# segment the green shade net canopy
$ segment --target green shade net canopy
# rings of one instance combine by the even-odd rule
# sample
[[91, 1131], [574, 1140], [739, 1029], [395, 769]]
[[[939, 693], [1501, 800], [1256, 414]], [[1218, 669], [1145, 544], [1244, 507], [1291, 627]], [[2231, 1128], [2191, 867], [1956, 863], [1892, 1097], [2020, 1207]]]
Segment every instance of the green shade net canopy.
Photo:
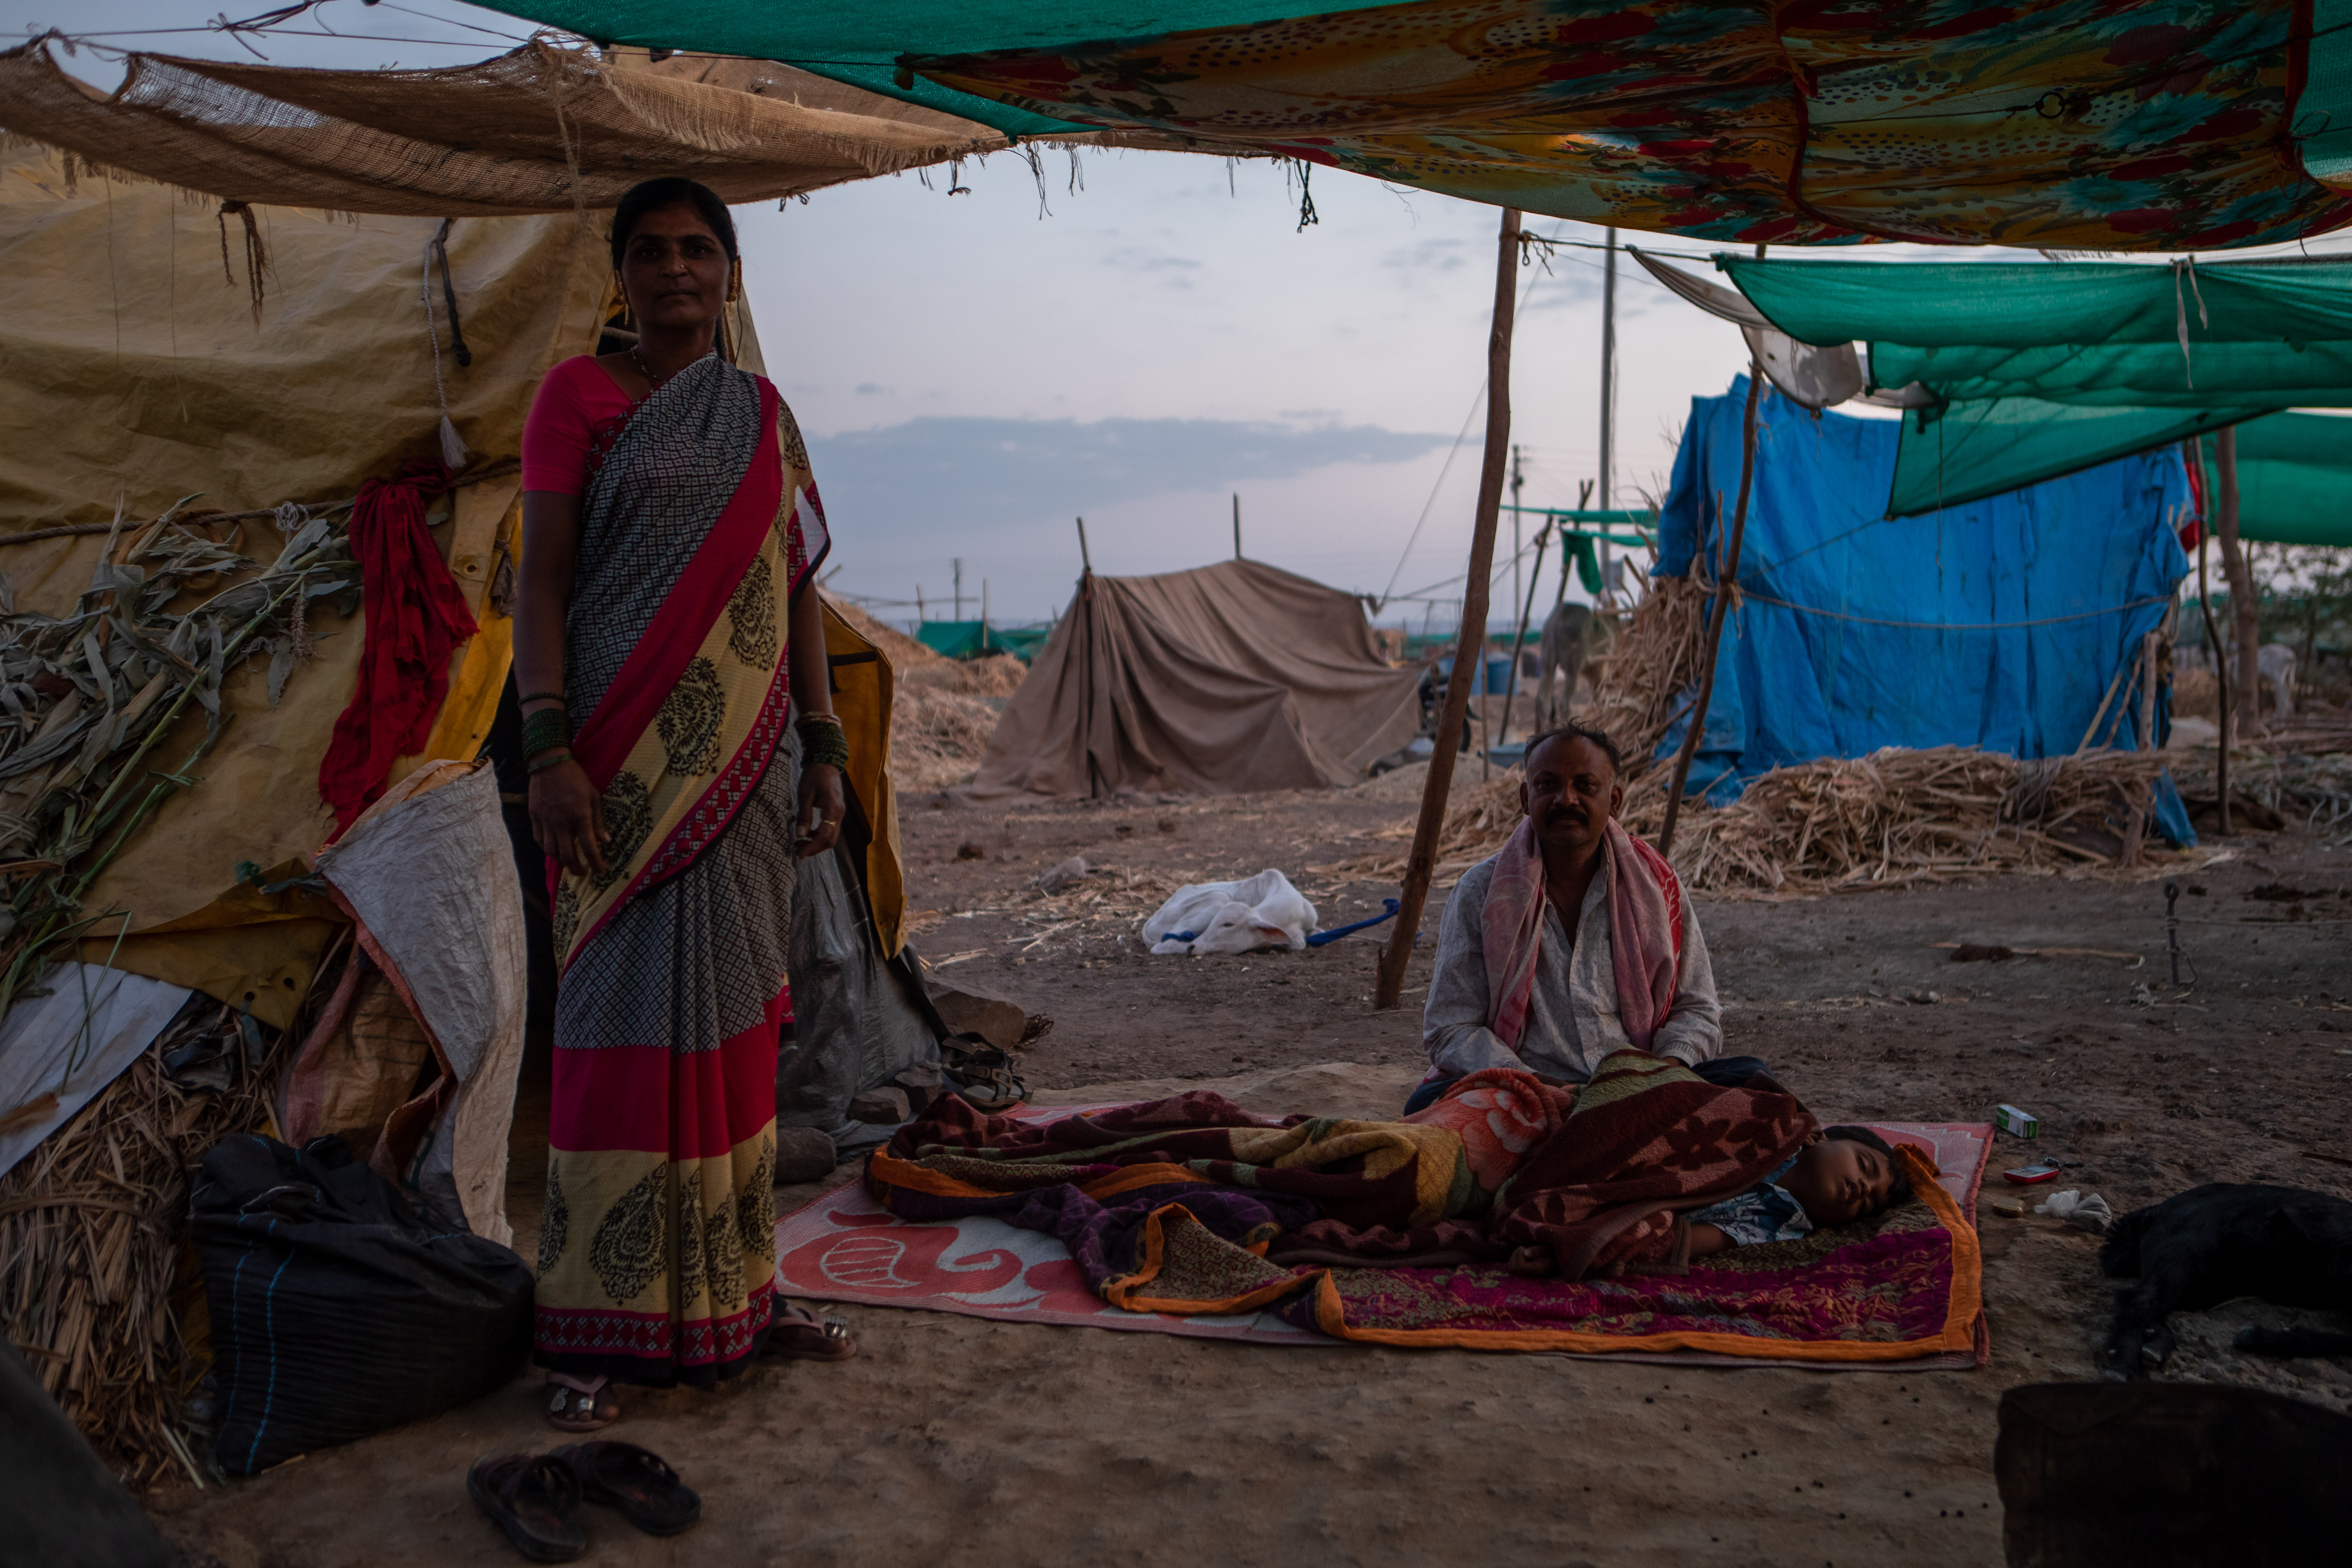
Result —
[[1887, 510], [1895, 518], [1955, 506], [2292, 407], [2352, 407], [2352, 260], [2224, 263], [1888, 264], [1824, 260], [1759, 260], [1725, 256], [1717, 263], [1773, 326], [1801, 342], [1823, 347], [1857, 340], [1867, 343], [1868, 388], [1883, 394], [1915, 386], [1932, 395], [1934, 405], [1906, 410]]
[[1282, 155], [1427, 191], [1591, 223], [1742, 243], [1829, 244], [1885, 239], [2137, 251], [2214, 249], [2307, 237], [2352, 220], [2352, 0], [2025, 0], [1966, 6], [1946, 0], [1438, 0], [1336, 8], [1281, 0], [510, 0], [498, 8], [599, 41], [772, 58], [1020, 135], [1094, 130], [1155, 131], [1213, 152]]
[[[2241, 537], [2252, 542], [2352, 548], [2352, 417], [2285, 412], [2250, 421], [2237, 428], [2237, 467], [2240, 493], [2239, 527]], [[2212, 461], [2212, 442], [2204, 442], [2207, 495], [2214, 495], [2219, 479]]]

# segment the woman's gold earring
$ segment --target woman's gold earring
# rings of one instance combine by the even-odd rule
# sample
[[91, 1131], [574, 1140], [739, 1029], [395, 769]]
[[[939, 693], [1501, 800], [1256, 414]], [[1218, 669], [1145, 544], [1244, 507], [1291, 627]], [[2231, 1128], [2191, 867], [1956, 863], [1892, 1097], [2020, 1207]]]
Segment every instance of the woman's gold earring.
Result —
[[628, 300], [620, 275], [616, 272], [614, 276], [615, 292], [619, 299], [621, 312], [619, 326], [624, 330], [630, 330], [634, 327], [633, 318]]
[[740, 295], [742, 277], [741, 265], [739, 258], [732, 264], [730, 288], [726, 301], [732, 303], [738, 300]]

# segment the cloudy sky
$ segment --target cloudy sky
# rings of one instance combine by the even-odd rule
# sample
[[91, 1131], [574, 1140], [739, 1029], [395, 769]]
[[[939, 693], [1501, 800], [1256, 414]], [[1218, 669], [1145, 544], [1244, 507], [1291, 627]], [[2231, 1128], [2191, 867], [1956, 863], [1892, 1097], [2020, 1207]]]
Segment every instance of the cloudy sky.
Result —
[[[960, 558], [971, 615], [983, 578], [999, 620], [1042, 619], [1065, 602], [1079, 565], [1074, 518], [1084, 515], [1097, 569], [1124, 574], [1197, 566], [1231, 552], [1231, 496], [1239, 493], [1246, 552], [1353, 592], [1458, 594], [1476, 484], [1498, 211], [1323, 170], [1312, 188], [1319, 222], [1301, 230], [1296, 177], [1278, 165], [1160, 153], [1051, 152], [1042, 189], [1024, 159], [1004, 154], [965, 169], [961, 194], [938, 172], [838, 186], [787, 208], [739, 207], [750, 289], [769, 366], [806, 430], [836, 538], [837, 589], [879, 600], [945, 602]], [[1600, 255], [1566, 248], [1524, 280], [1512, 396], [1530, 505], [1571, 505], [1598, 466]], [[1663, 488], [1691, 397], [1722, 394], [1746, 358], [1736, 331], [1671, 298], [1628, 260], [1619, 269], [1618, 503]], [[273, 37], [260, 45], [277, 63], [349, 68], [467, 63], [528, 31], [511, 18], [441, 0], [335, 1], [324, 16], [345, 37]], [[0, 31], [54, 24], [156, 51], [230, 58], [241, 46], [204, 27], [214, 0], [0, 0]], [[121, 71], [86, 51], [68, 65], [110, 88]], [[1546, 219], [1535, 230], [1593, 243], [1601, 231]], [[1428, 606], [1399, 602], [1381, 619], [1419, 624]], [[1636, 237], [1664, 252], [1696, 255], [1697, 244]]]

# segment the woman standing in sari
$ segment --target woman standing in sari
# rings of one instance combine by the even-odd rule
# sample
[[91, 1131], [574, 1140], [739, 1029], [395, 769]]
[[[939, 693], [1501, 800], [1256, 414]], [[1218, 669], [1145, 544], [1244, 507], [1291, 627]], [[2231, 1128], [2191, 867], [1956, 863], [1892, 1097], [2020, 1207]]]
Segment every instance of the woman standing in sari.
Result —
[[[830, 848], [844, 817], [842, 728], [834, 717], [814, 574], [829, 541], [797, 425], [772, 385], [717, 353], [720, 315], [741, 287], [735, 233], [724, 203], [701, 184], [668, 178], [638, 184], [621, 200], [612, 225], [612, 258], [637, 342], [625, 353], [564, 361], [541, 383], [523, 436], [524, 543], [514, 667], [522, 697], [533, 835], [549, 859], [558, 985], [549, 1181], [536, 1300], [535, 1359], [550, 1371], [550, 1422], [573, 1432], [604, 1426], [617, 1414], [611, 1384], [709, 1385], [740, 1373], [761, 1350], [832, 1361], [855, 1351], [842, 1327], [773, 1299], [773, 1089], [780, 1024], [790, 1009], [784, 955], [795, 860]], [[796, 807], [781, 745], [792, 705], [803, 750]]]

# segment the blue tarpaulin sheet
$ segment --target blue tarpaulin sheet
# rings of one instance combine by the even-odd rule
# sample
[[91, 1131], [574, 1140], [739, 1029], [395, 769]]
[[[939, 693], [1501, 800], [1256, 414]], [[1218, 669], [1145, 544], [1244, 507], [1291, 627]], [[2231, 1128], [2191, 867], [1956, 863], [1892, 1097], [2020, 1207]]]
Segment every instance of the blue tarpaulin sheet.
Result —
[[[2189, 566], [2174, 531], [2192, 504], [2179, 450], [2137, 455], [1969, 504], [1898, 521], [1883, 517], [1899, 437], [1896, 422], [1809, 412], [1767, 390], [1759, 405], [1757, 461], [1738, 576], [1741, 596], [1725, 629], [1717, 679], [1689, 786], [1717, 805], [1737, 798], [1747, 780], [1777, 766], [1895, 747], [1970, 745], [2030, 759], [2076, 750], [2113, 683], [2158, 623]], [[1658, 576], [1686, 574], [1703, 537], [1711, 564], [1718, 560], [1740, 481], [1745, 376], [1725, 396], [1694, 399], [1662, 517]], [[2092, 743], [2132, 748], [2134, 730], [2120, 689]], [[1661, 742], [1661, 757], [1681, 745], [1686, 717]]]

